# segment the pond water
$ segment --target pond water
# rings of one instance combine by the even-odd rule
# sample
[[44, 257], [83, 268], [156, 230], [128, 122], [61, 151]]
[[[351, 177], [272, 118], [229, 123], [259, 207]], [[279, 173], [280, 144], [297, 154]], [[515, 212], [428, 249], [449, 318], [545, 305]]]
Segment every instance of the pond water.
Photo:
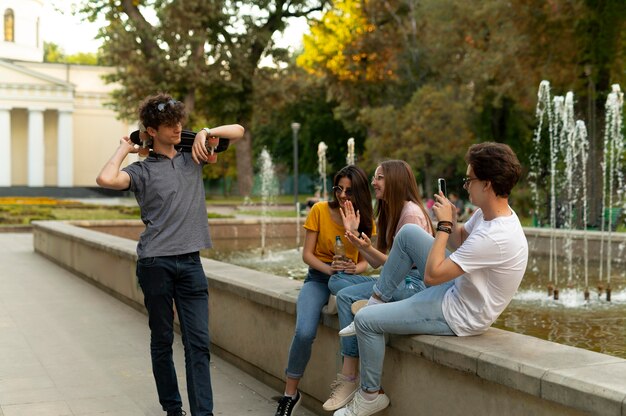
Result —
[[[584, 288], [582, 282], [574, 281], [560, 289], [560, 295], [557, 301], [547, 295], [547, 286], [548, 264], [540, 257], [534, 259], [515, 297], [496, 322], [495, 327], [559, 343], [626, 358], [626, 280], [621, 272], [611, 283], [612, 291], [611, 301], [607, 302], [604, 294], [601, 298], [597, 294], [597, 277], [590, 274], [589, 280], [590, 284], [591, 298], [586, 303], [583, 293]], [[292, 279], [304, 279], [308, 267], [302, 262], [300, 249], [273, 247], [262, 256], [260, 249], [249, 248], [238, 250], [219, 248], [205, 251], [203, 255], [210, 258]], [[590, 270], [595, 270], [597, 265], [591, 264]]]

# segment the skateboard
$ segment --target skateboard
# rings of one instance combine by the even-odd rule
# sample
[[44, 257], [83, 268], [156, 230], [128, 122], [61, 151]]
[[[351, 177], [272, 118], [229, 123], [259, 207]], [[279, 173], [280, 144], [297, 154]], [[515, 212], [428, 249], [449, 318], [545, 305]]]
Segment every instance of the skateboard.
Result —
[[[221, 153], [228, 149], [231, 140], [226, 138], [214, 137], [208, 137], [205, 143], [208, 153], [209, 151], [208, 163], [216, 163], [217, 159], [217, 153]], [[197, 133], [189, 130], [182, 130], [180, 143], [174, 146], [178, 150], [185, 152], [191, 152], [193, 143]], [[150, 144], [143, 144], [139, 136], [140, 131], [136, 130], [130, 134], [130, 138], [133, 143], [140, 146], [139, 154], [146, 157], [150, 149]], [[141, 151], [147, 149], [143, 152]]]

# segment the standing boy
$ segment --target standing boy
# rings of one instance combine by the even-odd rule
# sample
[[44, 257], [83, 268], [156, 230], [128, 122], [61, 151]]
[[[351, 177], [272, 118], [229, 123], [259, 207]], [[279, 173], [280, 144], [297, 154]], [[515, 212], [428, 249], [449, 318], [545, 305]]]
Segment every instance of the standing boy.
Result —
[[153, 372], [161, 406], [168, 416], [184, 415], [172, 356], [174, 303], [178, 314], [184, 347], [188, 396], [191, 414], [195, 416], [213, 416], [213, 401], [210, 374], [210, 363], [208, 323], [208, 284], [200, 261], [199, 250], [211, 247], [201, 168], [209, 156], [204, 144], [207, 137], [221, 137], [237, 140], [243, 136], [244, 128], [236, 124], [204, 129], [197, 133], [191, 153], [177, 151], [174, 146], [181, 142], [182, 125], [187, 116], [183, 103], [163, 93], [146, 98], [139, 108], [139, 119], [153, 143], [153, 150], [145, 160], [134, 163], [120, 170], [121, 164], [128, 154], [138, 150], [128, 137], [123, 137], [118, 148], [97, 177], [96, 182], [104, 188], [133, 191], [141, 211], [141, 217], [146, 227], [137, 245], [137, 276], [144, 295], [144, 303], [147, 309], [151, 334], [150, 346]]

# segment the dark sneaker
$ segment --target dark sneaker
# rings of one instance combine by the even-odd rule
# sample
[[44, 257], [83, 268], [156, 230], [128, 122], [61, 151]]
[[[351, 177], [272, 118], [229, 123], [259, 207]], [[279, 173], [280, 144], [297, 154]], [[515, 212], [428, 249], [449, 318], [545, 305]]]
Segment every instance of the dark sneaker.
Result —
[[278, 402], [278, 406], [276, 411], [275, 416], [292, 416], [300, 404], [302, 398], [298, 390], [296, 397], [292, 398], [287, 396], [283, 396]]
[[167, 411], [167, 416], [186, 416], [187, 414], [186, 412], [180, 409], [178, 410]]

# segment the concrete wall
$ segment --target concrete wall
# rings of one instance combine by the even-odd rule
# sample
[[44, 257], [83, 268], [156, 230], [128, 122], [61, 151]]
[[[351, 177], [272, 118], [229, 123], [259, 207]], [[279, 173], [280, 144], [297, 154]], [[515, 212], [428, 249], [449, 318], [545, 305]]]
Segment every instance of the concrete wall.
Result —
[[[626, 360], [492, 328], [480, 337], [390, 336], [385, 362], [383, 385], [393, 405], [380, 415], [405, 416], [414, 414], [439, 415], [573, 415], [585, 414], [626, 416]], [[295, 303], [301, 283], [203, 258], [203, 264], [210, 286], [210, 330], [214, 352], [223, 356], [260, 379], [281, 389], [287, 354], [295, 323]], [[142, 296], [135, 279], [135, 241], [60, 222], [35, 222], [33, 228], [35, 250], [133, 306], [142, 310]], [[324, 415], [320, 403], [327, 398], [329, 386], [340, 366], [337, 316], [323, 314], [310, 364], [300, 385], [309, 407]]]
[[[577, 230], [570, 232], [561, 229], [553, 230], [549, 229], [526, 227], [524, 231], [529, 243], [530, 255], [548, 256], [550, 249], [550, 241], [553, 236], [557, 241], [557, 256], [561, 258], [566, 257], [566, 250], [562, 249], [567, 238], [571, 238], [573, 251], [578, 258], [582, 252], [586, 242], [589, 261], [598, 260], [602, 251], [605, 257], [609, 247], [608, 232], [589, 231], [585, 232]], [[211, 234], [217, 245], [224, 244], [231, 248], [242, 249], [259, 246], [261, 227], [261, 221], [254, 219], [245, 220], [239, 219], [209, 219]], [[99, 230], [103, 232], [138, 240], [145, 227], [140, 221], [122, 221], [90, 222], [74, 222], [75, 224]], [[274, 239], [283, 239], [292, 245], [296, 238], [297, 224], [301, 230], [300, 242], [304, 241], [304, 232], [302, 226], [304, 219], [286, 218], [282, 219], [273, 219], [267, 225], [267, 238]], [[626, 233], [612, 233], [610, 243], [613, 262], [615, 266], [623, 265], [626, 260]]]

